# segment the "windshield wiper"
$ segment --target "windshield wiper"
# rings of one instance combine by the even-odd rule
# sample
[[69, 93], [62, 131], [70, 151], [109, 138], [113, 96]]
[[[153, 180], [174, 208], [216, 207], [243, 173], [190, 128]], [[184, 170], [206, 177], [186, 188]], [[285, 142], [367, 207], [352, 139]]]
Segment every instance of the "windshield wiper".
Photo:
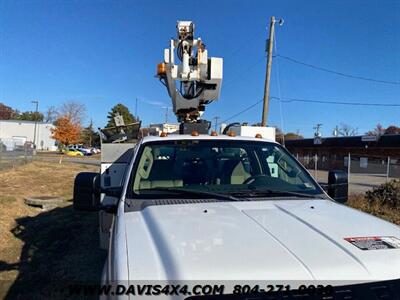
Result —
[[[298, 197], [311, 198], [315, 199], [320, 197], [316, 195], [307, 194], [298, 192], [288, 191], [275, 190], [264, 188], [254, 188], [254, 186], [251, 190], [238, 192], [238, 194], [243, 194], [251, 196], [254, 196], [262, 194], [267, 194], [268, 196], [279, 195], [283, 195], [294, 196]], [[237, 193], [232, 193], [235, 194]]]
[[235, 197], [231, 195], [224, 194], [206, 191], [197, 190], [189, 189], [176, 188], [166, 187], [161, 187], [157, 188], [145, 189], [141, 191], [150, 191], [148, 192], [155, 191], [164, 191], [176, 193], [183, 193], [191, 195], [195, 195], [206, 196], [222, 200], [237, 201], [241, 201], [242, 199]]

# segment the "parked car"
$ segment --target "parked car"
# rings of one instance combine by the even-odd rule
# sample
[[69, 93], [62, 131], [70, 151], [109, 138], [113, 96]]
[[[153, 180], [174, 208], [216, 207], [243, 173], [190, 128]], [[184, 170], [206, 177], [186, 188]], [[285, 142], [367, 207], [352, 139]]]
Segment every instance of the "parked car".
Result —
[[68, 149], [72, 149], [80, 151], [83, 155], [87, 156], [92, 155], [91, 149], [90, 148], [86, 148], [82, 146], [84, 145], [70, 145], [68, 148]]
[[76, 149], [69, 149], [65, 151], [66, 155], [74, 157], [80, 156], [84, 156], [84, 154], [80, 151]]
[[98, 148], [94, 147], [90, 149], [93, 154], [100, 154], [101, 152], [102, 151]]
[[85, 156], [89, 156], [93, 155], [93, 154], [91, 150], [92, 149], [82, 148], [78, 148], [77, 150], [82, 152]]

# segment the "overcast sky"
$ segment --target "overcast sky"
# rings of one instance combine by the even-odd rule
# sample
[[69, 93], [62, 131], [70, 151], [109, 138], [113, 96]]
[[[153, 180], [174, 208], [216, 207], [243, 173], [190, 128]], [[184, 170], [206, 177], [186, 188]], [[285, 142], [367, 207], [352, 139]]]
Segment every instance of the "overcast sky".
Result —
[[[224, 120], [262, 99], [265, 75], [265, 47], [268, 23], [271, 15], [285, 20], [284, 26], [276, 28], [276, 54], [287, 56], [299, 61], [344, 73], [386, 81], [400, 81], [400, 0], [366, 1], [190, 1], [14, 1], [0, 0], [0, 101], [19, 110], [34, 110], [31, 100], [38, 99], [41, 111], [52, 105], [57, 105], [67, 100], [77, 100], [85, 103], [96, 126], [105, 126], [107, 113], [114, 104], [122, 102], [135, 112], [135, 98], [138, 98], [138, 113], [145, 124], [163, 121], [165, 112], [162, 107], [171, 105], [166, 89], [154, 76], [157, 63], [163, 59], [163, 51], [171, 37], [175, 37], [176, 20], [193, 20], [196, 25], [196, 35], [202, 37], [210, 56], [224, 57], [224, 81], [220, 101], [207, 106], [205, 118], [211, 119], [216, 116]], [[273, 62], [272, 96], [327, 101], [400, 104], [400, 85], [354, 79], [320, 71], [276, 57]], [[281, 127], [286, 131], [297, 131], [306, 136], [312, 136], [315, 123], [322, 123], [322, 133], [328, 137], [336, 124], [345, 123], [358, 128], [361, 135], [379, 122], [385, 127], [391, 124], [399, 125], [400, 107], [382, 107], [317, 104], [302, 102], [278, 102], [275, 98], [271, 103], [269, 123]], [[230, 121], [260, 122], [262, 105], [258, 105]], [[176, 121], [171, 113], [168, 120]]]

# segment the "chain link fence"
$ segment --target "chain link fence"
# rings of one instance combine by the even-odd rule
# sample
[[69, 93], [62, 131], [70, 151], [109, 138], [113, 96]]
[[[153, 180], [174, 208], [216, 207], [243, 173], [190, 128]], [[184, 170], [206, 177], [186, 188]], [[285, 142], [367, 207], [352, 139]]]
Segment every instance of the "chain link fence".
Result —
[[328, 155], [330, 156], [317, 154], [309, 155], [301, 155], [295, 154], [298, 160], [308, 169], [311, 174], [318, 182], [327, 183], [328, 179], [328, 172], [332, 170], [342, 170], [348, 172], [349, 184], [349, 192], [355, 194], [364, 193], [372, 188], [391, 180], [400, 178], [400, 157], [355, 155], [350, 153], [347, 155]]
[[25, 144], [21, 145], [17, 143], [5, 143], [0, 140], [0, 171], [7, 169], [14, 168], [20, 165], [25, 164], [32, 161], [34, 156], [34, 151], [31, 144]]

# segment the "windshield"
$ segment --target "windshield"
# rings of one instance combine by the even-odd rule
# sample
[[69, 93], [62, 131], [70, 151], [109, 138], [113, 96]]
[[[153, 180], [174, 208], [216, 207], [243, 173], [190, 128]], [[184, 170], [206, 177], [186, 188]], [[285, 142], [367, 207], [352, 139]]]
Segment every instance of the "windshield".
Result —
[[283, 148], [278, 144], [266, 142], [257, 142], [238, 140], [234, 141], [208, 140], [179, 140], [148, 143], [142, 146], [139, 152], [133, 172], [132, 184], [135, 197], [151, 197], [160, 198], [170, 194], [176, 197], [177, 192], [182, 191], [186, 195], [188, 191], [197, 191], [197, 197], [203, 197], [206, 191], [211, 195], [241, 195], [249, 197], [266, 196], [280, 196], [279, 194], [292, 192], [292, 195], [315, 195], [323, 193], [320, 188], [300, 164]]

